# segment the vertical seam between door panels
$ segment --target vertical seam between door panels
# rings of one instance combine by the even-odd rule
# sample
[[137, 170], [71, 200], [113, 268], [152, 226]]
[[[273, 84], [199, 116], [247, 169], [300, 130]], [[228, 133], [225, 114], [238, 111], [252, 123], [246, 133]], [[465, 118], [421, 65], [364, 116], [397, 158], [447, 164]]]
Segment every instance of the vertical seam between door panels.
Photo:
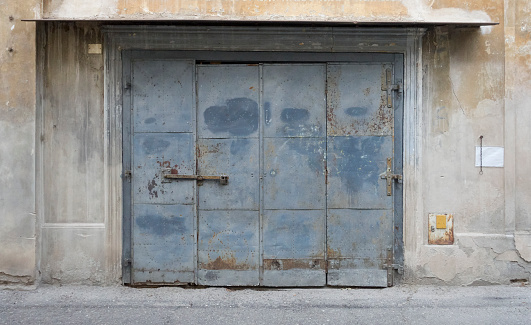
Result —
[[[133, 193], [134, 179], [133, 174], [131, 174], [128, 195], [130, 199], [129, 206], [129, 225], [128, 229], [129, 233], [130, 257], [131, 261], [130, 266], [130, 281], [133, 286], [135, 282], [134, 271], [134, 249], [133, 240], [134, 210]], [[134, 151], [134, 146], [133, 142], [134, 138], [133, 111], [134, 105], [133, 95], [133, 91], [132, 87], [129, 87], [128, 95], [129, 97], [129, 104], [127, 108], [129, 131], [127, 136], [129, 140], [129, 167], [131, 170], [133, 165]], [[133, 59], [131, 55], [128, 61], [128, 66], [129, 75], [128, 73], [129, 82], [132, 86], [133, 78]]]
[[[132, 177], [128, 180], [123, 177], [125, 170], [130, 170], [132, 156], [131, 153], [131, 134], [130, 123], [125, 120], [126, 116], [130, 116], [131, 104], [131, 100], [126, 98], [127, 96], [123, 90], [125, 84], [131, 80], [126, 80], [130, 74], [130, 68], [123, 68], [126, 64], [131, 62], [126, 52], [124, 50], [122, 60], [122, 118], [122, 169], [121, 173], [123, 202], [122, 229], [123, 238], [122, 239], [122, 274], [123, 280], [125, 280], [124, 276], [126, 272], [126, 268], [129, 267], [129, 283], [132, 284], [132, 276], [131, 267], [133, 262], [132, 255], [132, 233], [130, 224], [131, 218], [132, 201], [127, 199], [131, 197], [131, 185], [124, 185], [128, 181], [132, 182]], [[124, 99], [129, 103], [128, 107], [123, 106]], [[131, 264], [125, 264], [128, 258], [131, 260]], [[124, 206], [128, 203], [128, 207]]]
[[325, 271], [325, 286], [329, 285], [328, 284], [328, 270], [329, 266], [328, 259], [328, 230], [327, 226], [328, 218], [328, 175], [329, 177], [328, 168], [328, 74], [329, 64], [328, 61], [325, 65], [325, 97], [324, 126], [325, 130], [324, 134], [325, 144], [325, 157], [324, 161], [325, 169], [324, 167], [325, 177], [325, 187], [324, 210], [324, 249]]
[[259, 133], [259, 169], [258, 173], [259, 181], [259, 285], [263, 284], [264, 269], [263, 262], [264, 253], [263, 240], [263, 223], [264, 201], [264, 182], [263, 178], [264, 174], [263, 172], [264, 166], [264, 130], [263, 93], [264, 89], [263, 84], [263, 64], [260, 64], [258, 73], [259, 75], [259, 130], [258, 128]]
[[[193, 88], [192, 94], [193, 98], [192, 102], [193, 108], [192, 120], [193, 128], [193, 134], [194, 148], [193, 150], [195, 166], [194, 174], [199, 176], [198, 163], [198, 152], [199, 148], [198, 143], [198, 133], [197, 129], [198, 99], [198, 67], [194, 59], [192, 60], [193, 64], [193, 82], [192, 80]], [[194, 246], [193, 250], [194, 254], [193, 260], [194, 270], [194, 284], [198, 284], [199, 256], [199, 192], [197, 182], [193, 182], [194, 207], [193, 216], [193, 222]]]

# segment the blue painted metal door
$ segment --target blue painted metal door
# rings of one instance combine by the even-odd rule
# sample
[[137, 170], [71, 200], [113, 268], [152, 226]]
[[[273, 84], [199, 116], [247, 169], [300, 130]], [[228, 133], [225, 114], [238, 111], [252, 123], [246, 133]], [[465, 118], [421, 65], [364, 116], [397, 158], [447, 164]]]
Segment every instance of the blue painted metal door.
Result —
[[[401, 104], [396, 98], [396, 79], [401, 78], [401, 67], [394, 62], [332, 63], [209, 64], [201, 65], [189, 60], [140, 58], [124, 60], [125, 95], [124, 108], [124, 168], [131, 171], [131, 179], [124, 182], [125, 227], [131, 229], [130, 245], [124, 244], [124, 256], [130, 256], [131, 266], [123, 272], [132, 284], [171, 284], [191, 283], [203, 285], [244, 286], [387, 286], [392, 284], [392, 263], [398, 243], [394, 232], [402, 226], [395, 223], [395, 208], [400, 205], [400, 186], [390, 183], [394, 196], [389, 194], [388, 179], [382, 177], [401, 168]], [[229, 176], [228, 185], [213, 179], [197, 180], [197, 176]]]
[[342, 286], [361, 286], [384, 287], [392, 284], [392, 271], [391, 266], [394, 247], [394, 205], [393, 196], [387, 194], [387, 180], [381, 177], [394, 158], [395, 124], [395, 108], [400, 115], [400, 107], [393, 98], [392, 89], [394, 71], [392, 66], [379, 63], [366, 64], [329, 64], [327, 79], [327, 151], [328, 173], [327, 194], [327, 238], [328, 284]]
[[128, 61], [124, 68], [126, 95], [123, 102], [128, 109], [124, 109], [124, 166], [132, 177], [124, 183], [124, 193], [125, 209], [129, 209], [131, 233], [131, 247], [123, 247], [129, 252], [132, 264], [129, 276], [132, 284], [195, 283], [195, 195], [196, 187], [194, 182], [186, 181], [166, 182], [162, 174], [165, 170], [175, 174], [196, 174], [194, 111], [194, 61], [136, 59]]
[[325, 166], [326, 142], [326, 64], [263, 65], [264, 130], [263, 139], [263, 173], [264, 185], [263, 216], [263, 275], [262, 284], [266, 286], [322, 286], [326, 284], [325, 240], [326, 204]]
[[260, 205], [259, 162], [259, 70], [257, 66], [239, 65], [205, 65], [197, 67], [198, 125], [198, 172], [202, 175], [229, 175], [229, 185], [221, 185], [217, 182], [204, 182], [198, 189], [198, 285], [259, 285], [259, 209]]

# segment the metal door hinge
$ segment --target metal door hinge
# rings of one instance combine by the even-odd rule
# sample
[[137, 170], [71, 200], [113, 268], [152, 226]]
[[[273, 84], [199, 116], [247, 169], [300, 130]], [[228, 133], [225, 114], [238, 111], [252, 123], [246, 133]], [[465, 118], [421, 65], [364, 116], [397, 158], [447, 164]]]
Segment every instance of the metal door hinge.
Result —
[[381, 179], [386, 179], [387, 195], [387, 196], [391, 196], [392, 194], [392, 189], [393, 181], [396, 180], [402, 180], [402, 175], [398, 174], [393, 174], [392, 169], [392, 158], [387, 158], [387, 167], [385, 172], [379, 175]]
[[383, 264], [383, 269], [388, 269], [397, 270], [398, 274], [403, 274], [403, 266], [398, 264]]
[[403, 274], [403, 266], [393, 263], [394, 259], [394, 255], [393, 248], [388, 246], [387, 251], [387, 255], [386, 262], [387, 263], [383, 264], [383, 269], [387, 270], [387, 283], [388, 287], [390, 287], [394, 285], [394, 270], [397, 270], [399, 274]]
[[393, 92], [395, 91], [399, 93], [403, 93], [403, 89], [402, 82], [400, 81], [396, 82], [398, 83], [393, 84], [392, 73], [392, 69], [388, 67], [385, 71], [385, 76], [382, 80], [382, 91], [386, 91], [387, 93], [387, 105], [389, 108], [393, 106]]

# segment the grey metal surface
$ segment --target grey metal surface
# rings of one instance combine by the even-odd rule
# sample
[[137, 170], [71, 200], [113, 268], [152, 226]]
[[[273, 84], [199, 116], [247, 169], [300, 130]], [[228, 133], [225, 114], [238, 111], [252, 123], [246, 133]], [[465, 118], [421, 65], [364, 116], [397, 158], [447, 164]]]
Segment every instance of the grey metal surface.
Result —
[[133, 67], [134, 75], [132, 80], [134, 109], [134, 132], [192, 132], [194, 128], [192, 124], [192, 116], [194, 112], [193, 97], [193, 84], [190, 79], [194, 70], [193, 61], [158, 60], [145, 59], [133, 61]]
[[259, 70], [257, 66], [239, 65], [210, 65], [197, 67], [198, 119], [198, 172], [202, 174], [227, 174], [230, 178], [229, 184], [224, 186], [211, 182], [198, 187], [198, 213], [199, 217], [198, 232], [198, 284], [207, 285], [240, 285], [250, 286], [259, 284], [259, 141]]
[[181, 180], [166, 182], [161, 173], [163, 169], [169, 168], [173, 173], [178, 174], [190, 175], [195, 173], [194, 150], [194, 141], [192, 133], [139, 133], [135, 132], [133, 136], [133, 166], [132, 170], [133, 178], [133, 198], [135, 204], [141, 203], [174, 204], [194, 204], [194, 183], [189, 181]]
[[388, 157], [392, 157], [393, 153], [392, 144], [393, 140], [391, 136], [384, 137], [378, 136], [334, 136], [328, 138], [328, 149], [327, 158], [329, 175], [328, 176], [328, 200], [327, 204], [329, 209], [353, 208], [358, 209], [392, 209], [392, 197], [387, 196], [386, 181], [378, 176], [388, 168], [386, 162]]
[[327, 85], [328, 89], [327, 96], [328, 107], [327, 114], [327, 135], [332, 136], [338, 136], [365, 135], [370, 136], [393, 135], [393, 108], [387, 106], [387, 98], [386, 93], [382, 91], [382, 80], [385, 76], [385, 70], [390, 66], [380, 63], [346, 64], [328, 64]]
[[[401, 114], [402, 106], [387, 107], [387, 93], [381, 90], [385, 70], [394, 63], [316, 64], [205, 64], [190, 68], [190, 61], [156, 59], [144, 65], [141, 60], [132, 65], [132, 154], [133, 276], [135, 283], [169, 283], [194, 282], [201, 285], [276, 286], [387, 286], [387, 272], [383, 267], [387, 260], [387, 248], [394, 245], [394, 222], [393, 197], [386, 196], [386, 182], [378, 176], [386, 170], [387, 157], [402, 158], [394, 153], [394, 110]], [[182, 175], [227, 175], [231, 178], [227, 186], [216, 182], [188, 180], [162, 180], [161, 169]], [[197, 113], [194, 108], [194, 70], [197, 78]], [[172, 67], [180, 73], [178, 83], [172, 74], [165, 73]], [[190, 85], [183, 85], [183, 75], [189, 74]], [[156, 121], [170, 119], [170, 126]]]
[[194, 259], [195, 237], [193, 230], [193, 205], [175, 205], [135, 204], [134, 209], [135, 213], [133, 233], [134, 243], [133, 249], [134, 255], [134, 270], [133, 279], [136, 284], [143, 283], [194, 283]]
[[258, 211], [259, 207], [259, 169], [258, 162], [259, 156], [258, 139], [254, 138], [233, 138], [231, 139], [199, 139], [197, 152], [198, 156], [198, 173], [202, 175], [229, 175], [229, 181], [227, 185], [222, 185], [218, 182], [209, 182], [205, 181], [199, 188], [199, 206], [200, 210], [214, 210], [221, 209], [232, 210], [237, 209]]
[[262, 284], [266, 286], [322, 286], [326, 284], [326, 265], [324, 251], [325, 244], [324, 210], [266, 210], [263, 219], [263, 258], [264, 270]]
[[386, 286], [393, 281], [388, 282], [388, 273], [383, 269], [387, 256], [387, 249], [392, 248], [394, 243], [393, 230], [394, 217], [392, 196], [387, 196], [386, 181], [380, 178], [380, 174], [387, 169], [387, 158], [394, 157], [393, 145], [394, 111], [392, 107], [388, 107], [387, 92], [382, 91], [382, 83], [386, 82], [385, 78], [386, 64], [334, 64], [328, 66], [327, 101], [328, 105], [327, 114], [327, 157], [328, 169], [327, 200], [327, 238], [328, 284], [343, 286]]
[[265, 138], [264, 143], [264, 209], [321, 209], [324, 216], [325, 202], [325, 161], [324, 161], [326, 144], [324, 138]]
[[206, 65], [197, 67], [198, 121], [198, 138], [258, 138], [259, 110], [259, 70], [257, 66], [241, 65]]
[[264, 130], [263, 155], [264, 159], [263, 244], [263, 286], [320, 286], [326, 284], [325, 243], [325, 205], [326, 201], [325, 164], [326, 140], [325, 136], [326, 120], [326, 96], [325, 92], [326, 72], [326, 64], [281, 64], [263, 66]]
[[131, 209], [132, 245], [132, 283], [194, 283], [195, 238], [194, 225], [195, 183], [187, 181], [163, 182], [161, 170], [166, 169], [175, 174], [196, 174], [194, 128], [192, 117], [193, 107], [193, 61], [163, 60], [138, 60], [132, 62], [130, 86], [131, 90], [132, 126], [131, 188], [133, 205]]
[[326, 132], [326, 114], [324, 109], [326, 104], [325, 86], [326, 80], [326, 64], [287, 64], [269, 65], [265, 64], [263, 69], [264, 113], [264, 137], [323, 137]]
[[246, 286], [259, 285], [259, 274], [258, 270], [259, 262], [259, 243], [258, 239], [259, 219], [259, 211], [233, 210], [217, 210], [209, 211], [199, 210], [199, 232], [198, 255], [198, 284], [203, 285]]

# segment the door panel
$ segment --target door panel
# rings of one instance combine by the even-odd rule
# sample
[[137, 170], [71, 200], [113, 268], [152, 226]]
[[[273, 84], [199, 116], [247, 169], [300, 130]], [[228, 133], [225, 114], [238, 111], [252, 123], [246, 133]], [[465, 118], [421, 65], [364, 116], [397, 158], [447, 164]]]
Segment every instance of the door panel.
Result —
[[392, 65], [372, 64], [328, 64], [328, 86], [327, 99], [328, 103], [327, 120], [327, 136], [355, 136], [393, 135], [393, 107], [387, 107], [387, 92], [382, 90], [382, 82], [386, 83], [385, 76], [386, 69], [391, 69]]
[[252, 286], [259, 285], [259, 237], [258, 233], [259, 223], [259, 211], [233, 210], [215, 210], [213, 211], [200, 211], [199, 226], [198, 284], [202, 285], [243, 286]]
[[134, 164], [133, 170], [134, 176], [133, 183], [133, 197], [135, 204], [140, 203], [163, 204], [194, 204], [194, 183], [189, 181], [178, 181], [166, 182], [166, 179], [161, 178], [162, 170], [169, 169], [171, 173], [186, 175], [195, 174], [195, 165], [194, 142], [193, 133], [139, 133], [135, 132], [133, 142], [133, 158]]
[[133, 95], [134, 115], [134, 132], [193, 132], [192, 116], [194, 112], [193, 83], [191, 78], [194, 72], [194, 66], [193, 61], [165, 60], [137, 60], [132, 63], [133, 76], [132, 82], [134, 89]]
[[263, 237], [264, 247], [263, 262], [264, 268], [263, 285], [270, 286], [320, 286], [325, 285], [326, 272], [325, 274], [326, 264], [324, 258], [324, 247], [325, 235], [322, 210], [266, 210], [263, 219]]
[[326, 284], [326, 266], [324, 253], [325, 241], [325, 205], [326, 201], [325, 164], [326, 139], [324, 130], [326, 125], [325, 114], [326, 97], [325, 92], [326, 65], [322, 64], [263, 65], [264, 128], [263, 153], [264, 160], [263, 243], [263, 286], [321, 286]]
[[264, 159], [264, 209], [321, 209], [324, 216], [325, 200], [325, 188], [324, 157], [326, 145], [324, 138], [265, 138], [264, 143], [265, 150]]
[[327, 159], [328, 163], [327, 206], [327, 234], [328, 284], [342, 286], [365, 286], [384, 287], [388, 285], [388, 273], [384, 268], [388, 255], [388, 249], [393, 247], [393, 197], [387, 195], [386, 180], [379, 177], [387, 169], [387, 159], [394, 156], [393, 148], [394, 112], [393, 107], [389, 107], [388, 93], [382, 90], [382, 81], [386, 82], [386, 72], [389, 66], [380, 64], [333, 64], [328, 66]]
[[328, 209], [354, 208], [359, 209], [392, 209], [392, 197], [387, 196], [385, 180], [380, 178], [380, 174], [387, 169], [387, 157], [392, 157], [392, 137], [374, 136], [334, 136], [328, 138], [328, 168], [329, 172], [328, 179]]
[[206, 65], [197, 67], [198, 82], [197, 86], [198, 100], [198, 138], [258, 138], [259, 112], [258, 108], [259, 96], [259, 70], [257, 66], [239, 65]]
[[328, 213], [328, 247], [327, 251], [329, 264], [328, 277], [328, 284], [342, 286], [356, 286], [387, 287], [387, 271], [383, 269], [387, 256], [387, 248], [392, 242], [392, 219], [390, 210], [365, 210], [343, 209], [330, 209]]
[[195, 213], [195, 183], [187, 181], [166, 182], [161, 173], [164, 169], [175, 174], [195, 174], [195, 143], [191, 118], [193, 110], [193, 61], [137, 60], [130, 64], [131, 83], [132, 131], [131, 191], [133, 204], [131, 208], [132, 242], [132, 283], [194, 283], [196, 237], [194, 233]]
[[264, 65], [263, 69], [264, 107], [264, 137], [268, 138], [291, 137], [323, 137], [326, 133], [326, 114], [324, 109], [326, 104], [325, 88], [326, 74], [326, 64], [280, 64], [278, 65]]
[[235, 210], [259, 210], [259, 154], [258, 139], [248, 138], [235, 138], [231, 139], [199, 139], [198, 152], [198, 170], [201, 175], [229, 175], [229, 185], [220, 185], [219, 182], [208, 181], [204, 181], [199, 189], [199, 208], [202, 210], [216, 210], [220, 209]]
[[198, 172], [202, 175], [229, 175], [228, 185], [222, 185], [218, 182], [205, 181], [198, 188], [199, 239], [198, 268], [198, 284], [207, 285], [259, 285], [259, 210], [260, 206], [259, 189], [259, 112], [258, 108], [259, 96], [259, 70], [257, 66], [237, 65], [197, 66], [198, 120]]
[[194, 260], [195, 238], [194, 231], [194, 221], [192, 217], [194, 213], [192, 205], [175, 205], [135, 204], [134, 237], [134, 263], [135, 268], [134, 279], [136, 283], [150, 282], [155, 283], [194, 283], [194, 273], [195, 269]]

